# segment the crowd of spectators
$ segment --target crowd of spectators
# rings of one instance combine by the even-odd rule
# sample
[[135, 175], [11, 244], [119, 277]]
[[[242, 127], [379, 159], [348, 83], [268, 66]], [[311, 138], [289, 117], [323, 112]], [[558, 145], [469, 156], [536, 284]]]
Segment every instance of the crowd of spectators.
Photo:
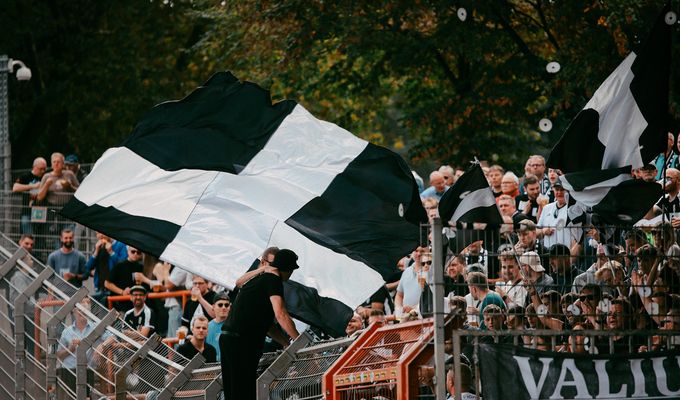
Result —
[[[545, 159], [539, 155], [528, 156], [522, 176], [497, 165], [482, 165], [504, 221], [500, 230], [458, 225], [447, 230], [447, 252], [444, 264], [446, 302], [449, 309], [458, 311], [464, 320], [463, 328], [496, 332], [487, 336], [490, 341], [508, 341], [545, 350], [600, 353], [631, 353], [680, 347], [680, 247], [677, 242], [677, 231], [680, 227], [680, 173], [674, 135], [669, 133], [669, 149], [648, 165], [631, 171], [633, 178], [659, 182], [665, 193], [641, 221], [631, 226], [609, 226], [596, 215], [590, 214], [584, 223], [571, 221], [568, 214], [569, 194], [560, 181], [560, 170], [546, 168]], [[430, 246], [424, 245], [398, 264], [405, 269], [394, 295], [395, 302], [394, 319], [410, 318], [412, 309], [428, 314], [427, 304], [428, 286], [421, 283], [419, 291], [413, 289], [414, 275], [428, 282], [432, 279]], [[421, 200], [431, 218], [437, 215], [437, 204], [446, 191], [440, 189], [442, 171], [455, 169], [445, 166], [431, 173], [431, 188], [421, 191]], [[588, 336], [572, 334], [579, 330], [621, 332]], [[533, 330], [562, 332], [565, 334], [534, 335]], [[509, 331], [523, 331], [524, 335], [513, 334]]]
[[[487, 340], [512, 342], [541, 349], [569, 352], [628, 353], [680, 347], [680, 335], [663, 335], [663, 331], [680, 331], [680, 248], [675, 230], [680, 229], [680, 172], [671, 134], [668, 151], [652, 163], [632, 172], [634, 177], [651, 181], [660, 180], [665, 194], [646, 216], [647, 223], [625, 227], [608, 226], [592, 216], [579, 225], [571, 225], [568, 214], [569, 194], [559, 180], [560, 170], [547, 169], [543, 156], [529, 156], [521, 175], [497, 165], [482, 165], [505, 225], [496, 230], [459, 226], [446, 228], [446, 253], [444, 263], [446, 307], [459, 321], [458, 328], [494, 332]], [[54, 225], [55, 246], [46, 239], [42, 245], [52, 249], [45, 262], [62, 278], [79, 288], [87, 279], [93, 278], [94, 299], [105, 305], [108, 297], [118, 295], [129, 296], [129, 300], [113, 302], [131, 328], [145, 336], [155, 333], [178, 340], [177, 351], [189, 357], [201, 352], [208, 361], [220, 361], [218, 336], [236, 291], [230, 292], [201, 277], [146, 256], [139, 250], [97, 232], [92, 253], [87, 256], [77, 249], [75, 225], [63, 222]], [[433, 255], [428, 242], [422, 245], [397, 263], [401, 272], [356, 310], [345, 331], [350, 336], [373, 322], [388, 324], [420, 318], [432, 312]], [[32, 209], [35, 205], [60, 206], [77, 189], [83, 176], [76, 156], [51, 155], [51, 171], [47, 172], [46, 159], [36, 157], [31, 171], [19, 177], [12, 190], [22, 195], [21, 246], [32, 252], [35, 242]], [[444, 165], [429, 175], [429, 186], [421, 189], [421, 199], [430, 219], [438, 215], [437, 203], [464, 171]], [[268, 248], [251, 271], [236, 282], [237, 287], [267, 267], [278, 249]], [[89, 329], [74, 319], [74, 328], [66, 332], [60, 343], [68, 348]], [[148, 293], [190, 290], [191, 296], [183, 307], [179, 297], [149, 299]], [[576, 331], [623, 331], [635, 329], [645, 335], [573, 336]], [[531, 334], [533, 330], [549, 330], [566, 334], [549, 336]], [[520, 335], [497, 335], [521, 330]], [[64, 368], [72, 368], [67, 362], [62, 362]]]

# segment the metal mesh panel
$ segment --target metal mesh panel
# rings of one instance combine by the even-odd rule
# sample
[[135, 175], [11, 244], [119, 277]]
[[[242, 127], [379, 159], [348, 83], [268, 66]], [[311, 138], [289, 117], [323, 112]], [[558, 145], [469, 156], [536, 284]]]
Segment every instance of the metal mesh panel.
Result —
[[273, 352], [263, 353], [258, 363], [257, 372], [257, 376], [259, 376], [279, 357], [282, 352], [280, 351]]
[[204, 399], [207, 387], [210, 385], [221, 376], [221, 368], [219, 364], [214, 363], [212, 364], [207, 364], [203, 367], [193, 371], [189, 380], [183, 385], [179, 389], [172, 397], [174, 399], [181, 399], [185, 400], [194, 399]]
[[353, 339], [344, 338], [342, 339], [311, 343], [295, 353], [295, 358], [289, 365], [284, 375], [273, 380], [269, 387], [269, 399], [319, 399], [323, 398], [321, 383], [323, 375], [353, 341]]
[[[48, 351], [55, 357], [57, 389], [53, 389], [60, 399], [77, 399], [76, 376], [77, 372], [72, 361], [76, 358], [76, 347], [70, 346], [65, 340], [59, 341], [64, 331], [72, 327], [76, 315], [85, 317], [88, 325], [96, 326], [109, 312], [105, 307], [94, 301], [76, 304], [77, 312], [71, 309], [60, 311], [71, 298], [77, 293], [77, 289], [56, 275], [50, 275], [30, 298], [25, 307], [25, 384], [26, 398], [45, 398], [48, 375]], [[116, 386], [124, 385], [128, 396], [148, 395], [161, 392], [190, 362], [160, 341], [150, 341], [118, 318], [100, 334], [86, 350], [87, 388], [92, 397], [113, 396]], [[17, 264], [0, 282], [0, 322], [0, 327], [6, 334], [0, 341], [0, 358], [4, 358], [9, 366], [15, 364], [14, 347], [13, 301], [46, 267], [35, 258], [29, 258]], [[215, 383], [221, 373], [219, 365], [198, 371], [186, 385], [187, 389], [178, 395], [185, 397], [190, 396], [203, 396], [207, 388]], [[7, 261], [18, 246], [4, 235], [0, 235], [0, 263]], [[57, 341], [55, 346], [48, 346], [46, 323], [60, 313], [63, 319], [56, 323], [53, 335]], [[116, 375], [132, 358], [137, 360], [131, 364], [130, 370], [122, 374], [124, 382], [116, 382]], [[3, 382], [12, 382], [14, 375], [8, 368], [1, 368], [0, 377], [4, 374]], [[3, 385], [0, 390], [14, 395], [14, 388], [10, 385]], [[138, 355], [142, 347], [149, 347]], [[72, 360], [66, 365], [66, 359]]]
[[[29, 206], [24, 203], [24, 194], [0, 190], [0, 202], [3, 211], [0, 215], [0, 229], [12, 241], [17, 242], [22, 233], [31, 233], [35, 239], [34, 254], [39, 260], [46, 261], [48, 254], [59, 247], [59, 235], [61, 230], [68, 227], [75, 232], [75, 247], [87, 255], [92, 254], [95, 234], [92, 230], [67, 219], [58, 214], [61, 209], [72, 197], [73, 193], [61, 193], [53, 198], [55, 204], [33, 204]], [[12, 248], [12, 246], [2, 245], [6, 248]], [[35, 218], [42, 216], [45, 218]]]
[[326, 389], [332, 391], [331, 397], [337, 399], [365, 399], [369, 398], [394, 399], [416, 398], [428, 391], [421, 393], [417, 383], [415, 368], [421, 362], [419, 358], [432, 353], [432, 347], [428, 345], [434, 334], [433, 319], [416, 321], [378, 327], [370, 327], [364, 332], [353, 346], [351, 351], [341, 356], [333, 367], [325, 375]]
[[361, 373], [368, 370], [388, 368], [394, 368], [399, 361], [400, 355], [410, 351], [415, 347], [422, 347], [422, 340], [427, 334], [432, 332], [432, 324], [431, 320], [423, 320], [419, 323], [406, 325], [395, 325], [383, 327], [376, 332], [376, 335], [372, 336], [367, 343], [358, 350], [355, 357], [353, 357], [351, 364], [343, 366], [340, 373], [344, 374]]

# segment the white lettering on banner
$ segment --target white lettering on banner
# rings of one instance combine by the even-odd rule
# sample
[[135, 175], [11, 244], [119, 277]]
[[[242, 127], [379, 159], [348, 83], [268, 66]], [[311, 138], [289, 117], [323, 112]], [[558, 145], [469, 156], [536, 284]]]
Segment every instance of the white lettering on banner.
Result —
[[[576, 397], [580, 399], [590, 399], [592, 398], [588, 392], [584, 376], [578, 369], [575, 364], [574, 359], [567, 359], [562, 360], [562, 364], [559, 378], [554, 391], [550, 398], [551, 399], [563, 399], [561, 392], [564, 386], [572, 386], [576, 389], [577, 393]], [[566, 377], [568, 371], [572, 376], [572, 380], [567, 380]]]
[[621, 384], [621, 390], [617, 393], [611, 393], [610, 382], [608, 374], [606, 370], [606, 365], [609, 360], [601, 359], [594, 360], [595, 366], [595, 370], [598, 376], [599, 392], [595, 399], [622, 398], [626, 396], [627, 388], [627, 384]]
[[641, 364], [642, 364], [643, 359], [634, 359], [629, 361], [630, 365], [631, 373], [633, 377], [634, 381], [634, 392], [631, 397], [640, 397], [644, 398], [648, 397], [645, 386], [645, 379]]
[[545, 382], [550, 367], [550, 363], [554, 360], [551, 358], [539, 358], [542, 364], [542, 368], [540, 377], [538, 383], [536, 383], [529, 361], [530, 357], [525, 357], [513, 356], [517, 363], [526, 388], [531, 399], [539, 399], [541, 391]]
[[[680, 389], [676, 391], [670, 391], [667, 384], [667, 379], [666, 372], [663, 366], [663, 361], [669, 357], [658, 357], [656, 358], [652, 358], [652, 363], [655, 375], [656, 375], [656, 383], [658, 391], [664, 396], [680, 396]], [[675, 360], [680, 367], [680, 356], [676, 356]]]
[[[584, 371], [579, 370], [573, 358], [555, 359], [547, 357], [528, 357], [513, 355], [529, 397], [533, 399], [545, 398], [548, 393], [552, 392], [548, 399], [564, 399], [563, 389], [574, 387], [575, 394], [569, 389], [569, 398], [588, 399], [623, 399], [648, 398], [650, 394], [646, 393], [646, 384], [655, 381], [659, 396], [673, 398], [680, 398], [680, 386], [674, 374], [676, 370], [674, 363], [680, 368], [680, 356], [672, 356], [628, 360], [628, 372], [622, 366], [616, 367], [617, 373], [610, 377], [607, 367], [610, 362], [626, 362], [619, 359], [593, 359], [591, 365], [583, 364]], [[588, 376], [591, 390], [595, 390], [593, 379], [597, 379], [597, 397], [589, 392], [586, 376]], [[556, 384], [554, 378], [557, 368], [561, 369]], [[551, 381], [546, 380], [550, 374]], [[548, 392], [542, 396], [543, 391]]]

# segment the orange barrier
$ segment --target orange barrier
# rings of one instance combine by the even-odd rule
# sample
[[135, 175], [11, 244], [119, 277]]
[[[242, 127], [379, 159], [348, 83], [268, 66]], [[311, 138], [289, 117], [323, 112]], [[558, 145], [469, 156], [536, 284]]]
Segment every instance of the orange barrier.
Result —
[[41, 331], [40, 332], [41, 320], [41, 314], [42, 310], [46, 307], [61, 306], [66, 302], [60, 299], [48, 299], [43, 300], [39, 300], [36, 304], [39, 306], [34, 309], [34, 355], [36, 360], [40, 360], [41, 353], [39, 344]]
[[[162, 299], [174, 297], [181, 297], [182, 304], [182, 308], [184, 308], [186, 304], [187, 300], [191, 295], [191, 290], [181, 290], [179, 291], [153, 292], [147, 293], [147, 299]], [[107, 301], [107, 305], [109, 309], [113, 309], [113, 303], [119, 301], [130, 301], [131, 299], [130, 295], [116, 295], [114, 296], [108, 296]]]

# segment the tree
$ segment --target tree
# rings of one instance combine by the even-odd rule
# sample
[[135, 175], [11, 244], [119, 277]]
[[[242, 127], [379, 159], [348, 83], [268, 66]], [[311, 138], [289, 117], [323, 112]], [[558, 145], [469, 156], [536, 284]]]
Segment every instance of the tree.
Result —
[[[225, 8], [213, 7], [204, 13], [213, 22], [196, 50], [244, 79], [254, 80], [270, 88], [276, 97], [291, 97], [301, 102], [316, 115], [334, 122], [368, 139], [401, 150], [405, 144], [411, 162], [433, 161], [460, 165], [476, 156], [520, 170], [529, 153], [546, 153], [601, 82], [648, 31], [663, 3], [659, 1], [643, 7], [632, 1], [611, 3], [534, 0], [458, 2], [467, 6], [467, 20], [458, 18], [458, 8], [448, 1], [330, 2], [289, 1], [284, 2], [246, 1]], [[542, 134], [538, 129], [538, 120], [548, 117], [553, 123], [552, 131]], [[558, 74], [546, 72], [546, 63], [557, 60], [563, 66]], [[677, 111], [677, 95], [673, 95], [673, 107]]]
[[[647, 33], [664, 2], [657, 0], [641, 5], [635, 0], [606, 1], [518, 0], [461, 0], [455, 4], [444, 0], [341, 2], [242, 0], [234, 3], [211, 0], [150, 0], [45, 2], [32, 0], [10, 0], [0, 21], [12, 34], [0, 38], [0, 50], [26, 62], [35, 72], [29, 89], [10, 84], [11, 128], [15, 166], [29, 166], [32, 158], [56, 150], [78, 153], [84, 160], [95, 160], [106, 148], [119, 144], [143, 113], [159, 102], [182, 97], [219, 70], [231, 70], [236, 76], [270, 89], [275, 99], [294, 98], [320, 118], [331, 121], [375, 143], [388, 146], [404, 154], [413, 165], [464, 164], [475, 156], [521, 171], [528, 153], [546, 153], [606, 76]], [[538, 130], [539, 119], [550, 118], [554, 128], [546, 134]], [[549, 61], [558, 61], [562, 68], [556, 75], [545, 71]], [[678, 94], [671, 92], [671, 113], [677, 116]], [[459, 7], [468, 11], [464, 21], [458, 17]], [[677, 82], [677, 68], [673, 70], [672, 83]]]
[[52, 2], [18, 0], [6, 2], [5, 10], [0, 15], [0, 24], [13, 34], [0, 37], [0, 48], [12, 57], [21, 59], [32, 69], [33, 77], [29, 85], [19, 85], [10, 79], [10, 125], [14, 167], [28, 167], [35, 156], [49, 157], [52, 151], [76, 152], [82, 160], [91, 162], [97, 159], [106, 148], [118, 145], [129, 133], [139, 117], [156, 103], [184, 95], [202, 81], [205, 73], [189, 69], [186, 50], [199, 35], [201, 21], [189, 16], [186, 4], [171, 8], [157, 3], [141, 2], [136, 0], [96, 1], [77, 0], [65, 2]]

